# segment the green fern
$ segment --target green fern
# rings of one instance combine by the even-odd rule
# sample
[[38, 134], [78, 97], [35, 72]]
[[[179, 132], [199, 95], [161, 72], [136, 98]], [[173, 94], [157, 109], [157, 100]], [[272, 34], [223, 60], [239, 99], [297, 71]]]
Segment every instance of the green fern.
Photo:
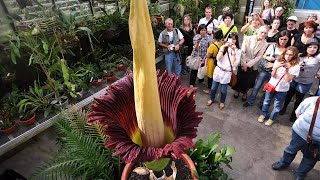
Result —
[[72, 106], [61, 114], [60, 119], [55, 126], [58, 133], [61, 137], [62, 149], [55, 158], [45, 163], [40, 167], [39, 167], [31, 178], [34, 179], [89, 179], [104, 179], [109, 180], [118, 179], [112, 175], [120, 171], [119, 157], [112, 157], [112, 151], [103, 147], [107, 137], [103, 133], [103, 129], [101, 125], [95, 124], [91, 126], [86, 123], [87, 119], [87, 113], [79, 108], [78, 107]]

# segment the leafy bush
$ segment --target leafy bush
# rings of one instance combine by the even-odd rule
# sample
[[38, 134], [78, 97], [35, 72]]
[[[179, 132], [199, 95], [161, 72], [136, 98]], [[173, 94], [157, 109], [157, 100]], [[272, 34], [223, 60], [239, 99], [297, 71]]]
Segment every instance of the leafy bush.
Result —
[[62, 149], [57, 156], [37, 169], [35, 173], [32, 177], [32, 179], [91, 179], [89, 180], [100, 179], [112, 180], [120, 178], [116, 174], [120, 175], [120, 161], [118, 157], [112, 157], [112, 151], [103, 147], [107, 137], [101, 132], [103, 131], [101, 126], [96, 124], [91, 126], [87, 124], [87, 113], [74, 106], [62, 113], [59, 121], [55, 126], [59, 135], [61, 136]]
[[198, 176], [199, 180], [210, 180], [214, 179], [217, 180], [224, 179], [222, 180], [228, 179], [228, 175], [226, 174], [221, 166], [221, 162], [231, 169], [230, 163], [232, 162], [232, 155], [235, 151], [235, 147], [226, 146], [224, 145], [221, 149], [217, 149], [219, 146], [220, 136], [218, 133], [214, 133], [205, 141], [199, 139], [196, 143], [194, 149], [187, 149], [187, 153], [193, 161], [197, 169]]

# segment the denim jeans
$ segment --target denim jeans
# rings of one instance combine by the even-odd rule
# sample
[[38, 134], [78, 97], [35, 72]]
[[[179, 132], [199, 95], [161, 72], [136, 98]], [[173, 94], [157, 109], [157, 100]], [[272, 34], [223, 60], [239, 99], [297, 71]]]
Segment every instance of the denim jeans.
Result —
[[226, 99], [227, 93], [228, 84], [220, 84], [220, 83], [213, 80], [212, 81], [211, 93], [210, 98], [213, 102], [215, 99], [216, 92], [219, 86], [219, 84], [221, 85], [220, 90], [221, 90], [221, 94], [220, 101], [222, 103], [224, 103]]
[[255, 84], [252, 90], [251, 94], [248, 98], [248, 101], [247, 102], [251, 105], [253, 105], [257, 95], [260, 89], [264, 83], [270, 79], [271, 75], [271, 74], [265, 71], [261, 70], [258, 74], [256, 79]]
[[[300, 151], [304, 153], [307, 149], [307, 142], [302, 138], [293, 130], [292, 131], [292, 139], [290, 143], [286, 148], [284, 151], [284, 153], [279, 162], [280, 162], [280, 165], [284, 167], [288, 167], [294, 159], [298, 151]], [[312, 170], [315, 165], [317, 162], [317, 160], [312, 158], [309, 158], [304, 155], [297, 170], [296, 171], [296, 176], [303, 179], [307, 174], [310, 170]]]
[[172, 66], [174, 66], [175, 70], [175, 74], [176, 76], [180, 76], [181, 68], [181, 66], [177, 59], [177, 56], [175, 52], [170, 52], [166, 54], [165, 53], [165, 58], [166, 70], [168, 71], [168, 75], [171, 75], [172, 73]]
[[290, 84], [290, 87], [294, 88], [294, 89], [300, 93], [305, 94], [309, 91], [312, 86], [312, 83], [308, 84], [304, 84], [297, 82], [293, 80], [292, 81]]
[[274, 102], [274, 106], [269, 118], [270, 119], [274, 121], [278, 115], [278, 114], [282, 107], [285, 99], [286, 95], [287, 92], [278, 92], [270, 93], [266, 91], [265, 94], [265, 96], [262, 108], [262, 114], [263, 116], [267, 116], [268, 111], [270, 106], [273, 99], [274, 98], [275, 98]]

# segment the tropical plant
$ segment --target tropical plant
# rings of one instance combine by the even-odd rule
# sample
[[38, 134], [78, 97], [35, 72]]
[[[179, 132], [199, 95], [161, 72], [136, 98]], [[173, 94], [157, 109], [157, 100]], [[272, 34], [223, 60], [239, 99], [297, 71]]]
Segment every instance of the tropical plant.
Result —
[[20, 102], [21, 98], [21, 93], [20, 93], [18, 88], [15, 84], [14, 86], [13, 84], [11, 92], [4, 95], [4, 97], [0, 100], [1, 104], [5, 105], [11, 108], [12, 111], [16, 111], [17, 109], [17, 104]]
[[37, 82], [38, 81], [34, 81], [34, 85], [33, 87], [29, 86], [29, 90], [28, 93], [24, 94], [22, 99], [17, 105], [19, 108], [19, 112], [26, 112], [29, 107], [31, 112], [31, 114], [38, 110], [43, 110], [44, 112], [44, 117], [47, 117], [50, 112], [52, 112], [52, 105], [50, 104], [50, 100], [48, 96], [49, 94], [49, 92], [45, 89], [40, 86]]
[[[130, 164], [138, 162], [168, 163], [169, 161], [163, 161], [163, 158], [180, 158], [187, 148], [191, 148], [194, 146], [192, 139], [196, 137], [197, 127], [202, 119], [200, 112], [196, 112], [195, 105], [195, 101], [193, 97], [196, 90], [181, 84], [180, 79], [173, 76], [169, 76], [166, 72], [158, 77], [154, 63], [155, 53], [154, 38], [152, 32], [150, 17], [146, 1], [139, 1], [131, 0], [129, 24], [130, 37], [134, 54], [134, 60], [133, 75], [131, 72], [125, 77], [119, 80], [108, 88], [106, 94], [99, 97], [91, 107], [93, 111], [88, 115], [90, 124], [99, 123], [105, 128], [104, 133], [109, 137], [105, 143], [105, 147], [117, 149], [115, 154], [120, 156], [123, 161]], [[141, 33], [142, 29], [144, 32], [142, 37]], [[148, 51], [144, 50], [147, 46]], [[150, 163], [146, 163], [150, 167]]]
[[13, 116], [13, 111], [11, 106], [10, 108], [10, 106], [6, 104], [7, 105], [2, 105], [0, 108], [0, 130], [2, 130], [12, 127], [13, 122], [14, 122], [12, 118]]
[[282, 7], [284, 10], [283, 15], [286, 19], [287, 18], [295, 11], [295, 6], [294, 1], [290, 0], [271, 0], [271, 2], [270, 3], [273, 8], [280, 7]]
[[213, 133], [205, 141], [201, 139], [197, 140], [193, 149], [187, 149], [187, 153], [190, 157], [194, 163], [197, 169], [198, 175], [199, 180], [222, 179], [228, 179], [228, 175], [224, 171], [221, 165], [223, 163], [232, 170], [230, 164], [232, 161], [232, 155], [235, 151], [235, 147], [224, 146], [218, 150], [220, 138], [220, 133]]
[[112, 156], [113, 151], [104, 148], [104, 143], [107, 139], [107, 137], [103, 132], [103, 128], [100, 124], [95, 124], [91, 126], [87, 125], [87, 112], [75, 106], [71, 106], [69, 109], [62, 112], [57, 123], [54, 125], [60, 137], [62, 148], [54, 158], [45, 163], [35, 171], [31, 178], [32, 179], [87, 179], [94, 180], [103, 179], [110, 180], [119, 179], [120, 169], [120, 161], [118, 156]]

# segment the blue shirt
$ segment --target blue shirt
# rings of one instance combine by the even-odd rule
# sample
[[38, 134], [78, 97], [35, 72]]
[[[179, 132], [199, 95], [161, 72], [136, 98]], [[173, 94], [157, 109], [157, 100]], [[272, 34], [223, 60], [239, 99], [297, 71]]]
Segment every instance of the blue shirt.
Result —
[[[293, 129], [299, 136], [305, 140], [307, 139], [307, 137], [312, 119], [316, 103], [318, 96], [313, 96], [315, 97], [310, 97], [305, 99], [299, 106], [296, 110], [295, 113], [299, 115], [298, 119], [297, 119], [293, 125]], [[312, 140], [319, 142], [320, 142], [320, 110], [318, 110], [315, 123], [312, 134]]]

